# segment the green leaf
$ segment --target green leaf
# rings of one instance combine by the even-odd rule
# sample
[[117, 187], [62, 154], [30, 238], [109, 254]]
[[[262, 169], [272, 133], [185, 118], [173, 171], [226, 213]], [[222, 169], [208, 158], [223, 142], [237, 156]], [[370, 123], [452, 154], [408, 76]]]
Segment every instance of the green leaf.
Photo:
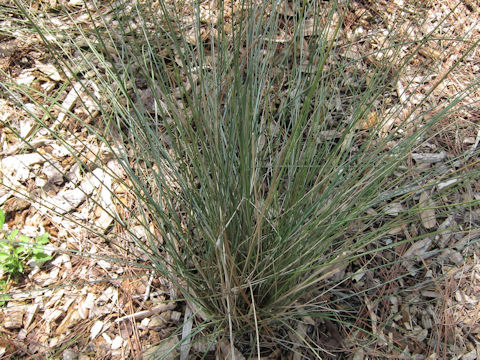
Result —
[[53, 258], [45, 253], [41, 252], [42, 253], [37, 253], [33, 255], [34, 260], [38, 262], [44, 262], [48, 261]]
[[44, 251], [43, 246], [37, 246], [33, 248], [32, 247], [32, 252], [34, 255], [37, 254], [44, 253]]
[[6, 271], [12, 274], [16, 274], [23, 273], [24, 267], [22, 263], [15, 258], [11, 258], [9, 262], [5, 263], [4, 266], [3, 266]]
[[16, 272], [15, 271], [16, 267], [14, 263], [10, 262], [8, 262], [3, 265], [3, 269], [7, 272], [12, 274]]
[[43, 233], [45, 234], [40, 235], [35, 238], [37, 244], [42, 245], [44, 245], [48, 243], [49, 241], [49, 236], [51, 236], [47, 233]]
[[14, 229], [7, 237], [7, 240], [12, 241], [13, 241], [19, 232], [19, 230], [18, 229]]
[[6, 301], [11, 300], [11, 296], [7, 294], [0, 294], [0, 307], [3, 307], [6, 303]]
[[22, 254], [23, 253], [27, 252], [27, 249], [23, 246], [19, 246], [15, 248], [14, 252], [15, 256], [16, 254], [17, 256]]
[[3, 210], [1, 208], [0, 211], [0, 230], [2, 229], [5, 222], [5, 214]]
[[27, 242], [29, 241], [29, 237], [25, 235], [21, 234], [19, 234], [17, 240], [20, 242]]

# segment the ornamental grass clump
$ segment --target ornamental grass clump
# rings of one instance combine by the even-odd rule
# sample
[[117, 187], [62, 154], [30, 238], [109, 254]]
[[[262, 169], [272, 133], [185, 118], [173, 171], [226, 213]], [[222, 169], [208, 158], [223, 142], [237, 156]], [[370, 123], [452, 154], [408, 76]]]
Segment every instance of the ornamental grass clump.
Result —
[[[418, 169], [410, 164], [410, 155], [434, 134], [435, 124], [463, 106], [478, 82], [461, 89], [457, 94], [432, 105], [431, 96], [457, 64], [435, 78], [435, 67], [426, 68], [399, 91], [399, 79], [421, 50], [438, 40], [434, 30], [415, 40], [407, 30], [390, 27], [367, 53], [360, 50], [370, 35], [360, 33], [348, 40], [343, 35], [349, 3], [339, 2], [298, 1], [281, 3], [266, 1], [218, 2], [213, 10], [203, 3], [152, 1], [116, 2], [107, 8], [92, 8], [74, 28], [60, 28], [50, 22], [47, 15], [36, 13], [19, 0], [18, 4], [52, 54], [57, 66], [72, 83], [88, 111], [88, 121], [68, 109], [61, 110], [105, 146], [123, 171], [115, 173], [98, 157], [88, 159], [65, 141], [59, 122], [52, 125], [48, 116], [36, 116], [38, 125], [59, 139], [86, 171], [101, 167], [136, 196], [136, 205], [130, 208], [118, 200], [117, 209], [105, 208], [147, 257], [149, 265], [172, 283], [173, 290], [189, 309], [184, 323], [194, 327], [183, 335], [182, 357], [195, 335], [215, 334], [206, 349], [223, 346], [249, 357], [259, 357], [277, 346], [292, 349], [311, 358], [323, 356], [324, 346], [306, 333], [303, 324], [324, 319], [334, 334], [335, 322], [347, 327], [355, 323], [355, 310], [374, 286], [358, 291], [348, 287], [354, 276], [367, 271], [359, 266], [359, 259], [383, 254], [399, 244], [419, 241], [431, 235], [433, 228], [391, 243], [389, 234], [409, 224], [425, 222], [426, 209], [439, 220], [469, 202], [456, 201], [454, 194], [479, 172], [472, 154], [447, 161], [444, 166]], [[4, 90], [21, 106], [21, 95], [33, 98], [28, 89], [4, 82]], [[465, 40], [467, 45], [458, 62], [479, 44]], [[405, 259], [387, 259], [382, 267], [396, 266]], [[145, 238], [131, 229], [135, 223], [144, 227]], [[92, 224], [77, 221], [90, 230], [106, 236]], [[44, 97], [44, 103], [61, 103], [56, 99]], [[365, 334], [378, 335], [368, 325]], [[420, 99], [414, 90], [423, 86]], [[62, 9], [73, 20], [75, 15]], [[53, 204], [51, 210], [61, 213]]]

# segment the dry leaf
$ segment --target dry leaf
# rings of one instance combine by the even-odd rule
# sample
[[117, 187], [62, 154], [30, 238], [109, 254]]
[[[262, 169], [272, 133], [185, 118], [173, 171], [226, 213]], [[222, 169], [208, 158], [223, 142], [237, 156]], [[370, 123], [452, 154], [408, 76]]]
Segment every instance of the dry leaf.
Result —
[[393, 216], [395, 217], [405, 210], [404, 206], [401, 203], [395, 202], [388, 204], [385, 207], [385, 213], [391, 216]]
[[163, 355], [162, 359], [171, 360], [177, 359], [178, 352], [175, 348], [179, 342], [179, 338], [175, 335], [166, 339], [156, 346], [151, 347], [147, 349], [143, 352], [143, 359], [157, 358], [159, 354]]
[[372, 128], [376, 126], [378, 122], [378, 116], [376, 111], [373, 111], [367, 115], [367, 119], [362, 121], [361, 126], [361, 127], [363, 130], [367, 130]]
[[414, 256], [419, 256], [419, 257], [423, 255], [429, 250], [432, 243], [432, 241], [430, 238], [426, 237], [426, 238], [420, 240], [413, 243], [411, 246], [403, 255], [404, 258], [408, 258]]
[[[223, 359], [228, 360], [245, 360], [245, 358], [236, 348], [232, 346], [230, 342], [229, 342], [225, 340], [219, 343], [219, 345], [223, 356]], [[233, 350], [233, 356], [232, 353], [232, 348]]]

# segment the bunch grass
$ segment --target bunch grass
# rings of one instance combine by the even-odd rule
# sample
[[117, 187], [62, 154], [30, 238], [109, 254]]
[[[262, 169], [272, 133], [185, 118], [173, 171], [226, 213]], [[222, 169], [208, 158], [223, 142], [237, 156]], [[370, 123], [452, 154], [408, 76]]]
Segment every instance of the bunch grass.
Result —
[[[355, 43], [341, 40], [342, 25], [349, 2], [293, 2], [294, 16], [286, 14], [279, 2], [240, 1], [233, 15], [222, 1], [213, 21], [207, 22], [203, 5], [177, 2], [114, 2], [104, 18], [97, 15], [105, 11], [87, 3], [88, 24], [58, 30], [45, 13], [38, 14], [21, 1], [15, 2], [41, 38], [64, 75], [93, 104], [88, 123], [64, 108], [70, 119], [81, 124], [109, 149], [127, 177], [119, 177], [97, 158], [92, 161], [129, 188], [138, 200], [133, 209], [119, 202], [122, 211], [105, 208], [149, 259], [149, 265], [169, 281], [194, 314], [196, 332], [213, 332], [216, 340], [227, 339], [247, 356], [257, 356], [278, 344], [294, 347], [284, 332], [298, 334], [296, 348], [320, 358], [324, 349], [298, 330], [297, 323], [308, 317], [322, 318], [352, 327], [356, 320], [353, 308], [372, 287], [362, 293], [346, 289], [358, 259], [392, 250], [395, 246], [435, 235], [428, 231], [395, 243], [385, 241], [392, 229], [419, 222], [426, 205], [418, 202], [419, 193], [429, 191], [439, 217], [444, 217], [461, 207], [478, 205], [476, 200], [462, 202], [450, 199], [479, 174], [472, 153], [446, 162], [446, 169], [435, 167], [420, 172], [407, 164], [412, 151], [421, 147], [439, 121], [460, 108], [479, 82], [473, 83], [434, 107], [428, 105], [435, 89], [478, 43], [464, 40], [469, 45], [460, 59], [425, 93], [423, 99], [403, 117], [392, 110], [396, 84], [414, 56], [427, 44], [438, 41], [433, 32], [413, 41], [391, 28], [379, 48], [368, 54], [350, 55]], [[89, 146], [83, 139], [61, 127], [53, 128], [48, 116], [41, 118], [32, 113], [39, 125], [59, 140], [84, 168], [92, 168], [67, 140], [68, 135]], [[48, 103], [61, 104], [56, 99], [4, 81], [3, 91], [20, 106], [25, 100], [45, 96], [39, 104], [48, 115]], [[405, 204], [404, 210], [392, 217], [387, 209], [390, 203]], [[103, 237], [105, 233], [77, 219], [70, 219]], [[148, 236], [142, 239], [131, 228], [140, 223]], [[190, 23], [183, 18], [185, 8], [191, 10]], [[405, 260], [396, 259], [383, 265], [388, 268]], [[454, 179], [456, 184], [440, 188], [439, 184]], [[74, 14], [61, 8], [72, 22]], [[413, 93], [417, 85], [411, 83], [406, 86]], [[435, 71], [426, 69], [425, 79]]]

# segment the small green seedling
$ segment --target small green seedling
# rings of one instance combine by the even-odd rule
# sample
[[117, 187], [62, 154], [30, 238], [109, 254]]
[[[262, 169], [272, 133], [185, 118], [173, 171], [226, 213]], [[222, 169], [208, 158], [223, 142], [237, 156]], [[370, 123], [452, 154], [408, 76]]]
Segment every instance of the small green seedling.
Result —
[[15, 229], [10, 232], [3, 231], [3, 226], [5, 222], [5, 213], [0, 208], [0, 234], [3, 233], [3, 237], [0, 241], [0, 267], [8, 276], [8, 280], [12, 277], [17, 277], [25, 272], [25, 266], [28, 262], [32, 261], [38, 264], [48, 261], [52, 258], [44, 252], [44, 246], [49, 242], [49, 234], [47, 233], [38, 236], [32, 239], [25, 235], [21, 234], [19, 230]]

